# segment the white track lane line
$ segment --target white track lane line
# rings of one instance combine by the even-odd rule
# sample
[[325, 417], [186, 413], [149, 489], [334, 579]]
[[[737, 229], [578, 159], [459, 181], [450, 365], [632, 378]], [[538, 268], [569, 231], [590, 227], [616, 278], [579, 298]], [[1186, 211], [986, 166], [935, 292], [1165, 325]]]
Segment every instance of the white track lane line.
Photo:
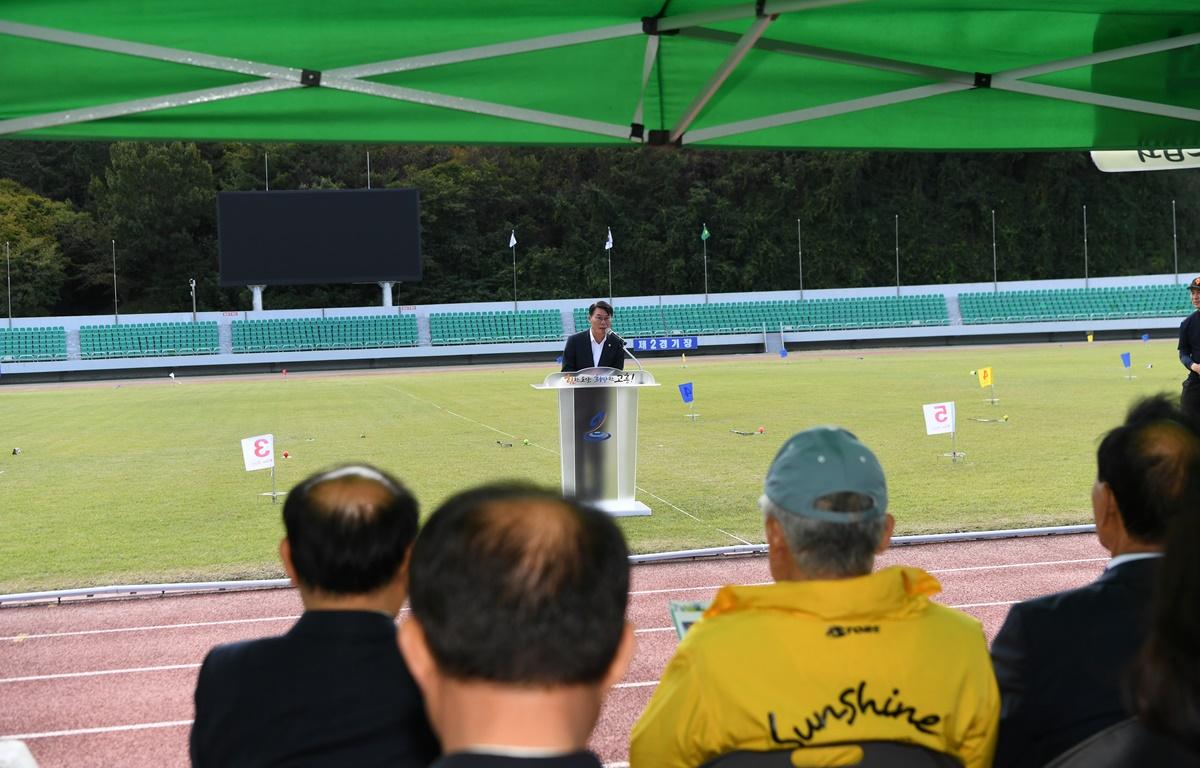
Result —
[[[26, 640], [130, 632], [181, 629], [247, 623], [282, 621], [295, 621], [300, 615], [224, 620], [103, 629], [22, 635], [0, 636], [0, 642], [22, 642]], [[1084, 558], [1075, 559], [990, 565], [928, 570], [932, 574], [951, 573], [1078, 564], [1105, 562], [1109, 558]], [[694, 591], [717, 591], [725, 584], [630, 591], [630, 597], [636, 597]], [[992, 605], [1009, 605], [1016, 601], [973, 604], [953, 607], [982, 607]], [[743, 586], [761, 586], [772, 582], [757, 582]]]
[[187, 669], [195, 669], [200, 667], [201, 663], [188, 663], [184, 664], [115, 669], [83, 672], [62, 673], [6, 678], [0, 678], [0, 684], [53, 680], [123, 674], [168, 671]]
[[1033, 563], [1023, 563], [1003, 564], [937, 569], [926, 571], [931, 574], [951, 573], [990, 570], [994, 570], [1031, 567], [1032, 566], [1042, 566], [1065, 565], [1101, 562], [1107, 562], [1110, 557], [1073, 559], [1052, 561], [1041, 561]]
[[[629, 593], [631, 597], [638, 597], [682, 592], [701, 591], [715, 591], [727, 585], [725, 583], [720, 585], [706, 585], [691, 587], [682, 587], [632, 591]], [[740, 585], [741, 586], [763, 586], [773, 582], [756, 582], [756, 583]]]
[[[0, 684], [27, 682], [124, 674], [130, 674], [199, 668], [199, 663], [116, 669], [6, 678], [0, 678]], [[1020, 601], [1013, 600], [951, 605], [949, 607], [957, 609], [1008, 606]], [[635, 635], [674, 632], [674, 626], [644, 628], [635, 630]], [[617, 684], [613, 688], [636, 688], [657, 685], [658, 681], [649, 681]]]
[[151, 729], [190, 726], [194, 720], [179, 720], [177, 721], [170, 721], [77, 729], [58, 731], [22, 734], [0, 735], [0, 739], [25, 740], [60, 737], [144, 730]]
[[22, 634], [7, 636], [0, 636], [0, 642], [13, 642], [18, 643], [33, 639], [39, 639], [80, 636], [187, 628], [197, 628], [226, 625], [286, 621], [294, 621], [298, 619], [299, 615], [239, 619], [219, 620], [204, 622], [197, 622], [88, 630], [33, 634]]

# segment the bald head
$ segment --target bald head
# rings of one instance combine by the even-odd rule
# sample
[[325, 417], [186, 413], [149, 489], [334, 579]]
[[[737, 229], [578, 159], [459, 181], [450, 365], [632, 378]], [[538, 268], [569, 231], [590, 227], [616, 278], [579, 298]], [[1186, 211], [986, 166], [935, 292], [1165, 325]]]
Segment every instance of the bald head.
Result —
[[495, 485], [471, 490], [450, 499], [430, 517], [414, 547], [410, 572], [410, 596], [413, 613], [423, 627], [430, 652], [444, 674], [462, 680], [538, 685], [569, 685], [599, 682], [608, 673], [622, 636], [629, 577], [628, 552], [621, 532], [607, 515], [546, 491], [523, 485]]
[[418, 513], [417, 503], [409, 491], [395, 479], [375, 468], [364, 464], [335, 468], [308, 478], [290, 492], [284, 505], [283, 514], [292, 563], [301, 586], [333, 595], [363, 594], [378, 589], [395, 577], [416, 534]]

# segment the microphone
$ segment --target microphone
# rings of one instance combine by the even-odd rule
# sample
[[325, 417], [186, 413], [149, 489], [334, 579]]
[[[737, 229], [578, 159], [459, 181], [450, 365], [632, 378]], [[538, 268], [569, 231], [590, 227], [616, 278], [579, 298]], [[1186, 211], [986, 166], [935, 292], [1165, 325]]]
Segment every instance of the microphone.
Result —
[[644, 368], [640, 361], [629, 349], [625, 340], [610, 329], [608, 331], [608, 336], [616, 340], [623, 352], [631, 358], [638, 366], [639, 371], [644, 371]]

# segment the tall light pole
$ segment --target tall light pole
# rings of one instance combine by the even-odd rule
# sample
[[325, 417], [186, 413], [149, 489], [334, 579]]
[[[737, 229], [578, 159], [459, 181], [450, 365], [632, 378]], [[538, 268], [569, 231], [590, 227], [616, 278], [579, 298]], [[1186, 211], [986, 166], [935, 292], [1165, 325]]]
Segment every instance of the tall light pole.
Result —
[[197, 320], [196, 299], [196, 283], [195, 279], [189, 279], [190, 292], [192, 303], [192, 318], [194, 324]]
[[10, 250], [9, 242], [5, 242], [6, 259], [7, 293], [8, 327], [12, 329], [11, 283]]
[[114, 308], [114, 322], [119, 324], [119, 314], [117, 292], [117, 266], [115, 248], [115, 238], [112, 242], [112, 256], [113, 278]]
[[264, 153], [264, 179], [265, 187], [266, 191], [269, 191], [269, 157], [268, 153]]
[[896, 294], [898, 298], [900, 295], [900, 255], [898, 239], [898, 213], [895, 216], [895, 243], [896, 265]]
[[798, 217], [796, 221], [797, 225], [798, 255], [799, 282], [800, 292], [800, 300], [803, 301], [803, 277], [802, 254], [801, 221]]
[[993, 264], [994, 288], [994, 293], [998, 293], [997, 259], [996, 233], [995, 218], [995, 210], [991, 209], [992, 227]]
[[368, 150], [366, 153], [366, 161], [367, 183], [367, 187], [369, 191], [371, 188], [371, 175], [370, 158], [370, 154]]
[[1179, 283], [1178, 251], [1177, 242], [1176, 213], [1175, 201], [1173, 198], [1171, 203], [1172, 211], [1173, 246], [1174, 262], [1175, 284]]
[[1085, 289], [1089, 288], [1088, 263], [1087, 238], [1087, 227], [1086, 204], [1083, 207], [1083, 245], [1084, 255], [1085, 277]]

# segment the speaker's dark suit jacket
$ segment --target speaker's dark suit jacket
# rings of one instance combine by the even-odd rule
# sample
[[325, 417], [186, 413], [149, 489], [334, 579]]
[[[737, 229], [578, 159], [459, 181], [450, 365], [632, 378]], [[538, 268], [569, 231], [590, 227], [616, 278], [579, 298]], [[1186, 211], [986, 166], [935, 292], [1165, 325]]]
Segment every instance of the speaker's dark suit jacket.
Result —
[[1002, 698], [1000, 729], [995, 765], [999, 768], [1011, 766], [1041, 766], [1084, 739], [1130, 716], [1122, 694], [1126, 671], [1143, 642], [1158, 558], [1128, 561], [1106, 571], [1096, 581], [1081, 588], [1014, 604], [992, 645], [992, 657]]
[[189, 743], [193, 766], [371, 766], [429, 766], [441, 751], [425, 717], [422, 698], [399, 652], [394, 621], [381, 613], [362, 611], [309, 611], [283, 636], [219, 646], [209, 653], [201, 668], [195, 694], [196, 713]]
[[[562, 372], [571, 372], [594, 367], [590, 338], [590, 329], [568, 336], [563, 354]], [[613, 336], [609, 336], [605, 341], [600, 357], [599, 366], [619, 369], [623, 369], [625, 355], [622, 343]]]

